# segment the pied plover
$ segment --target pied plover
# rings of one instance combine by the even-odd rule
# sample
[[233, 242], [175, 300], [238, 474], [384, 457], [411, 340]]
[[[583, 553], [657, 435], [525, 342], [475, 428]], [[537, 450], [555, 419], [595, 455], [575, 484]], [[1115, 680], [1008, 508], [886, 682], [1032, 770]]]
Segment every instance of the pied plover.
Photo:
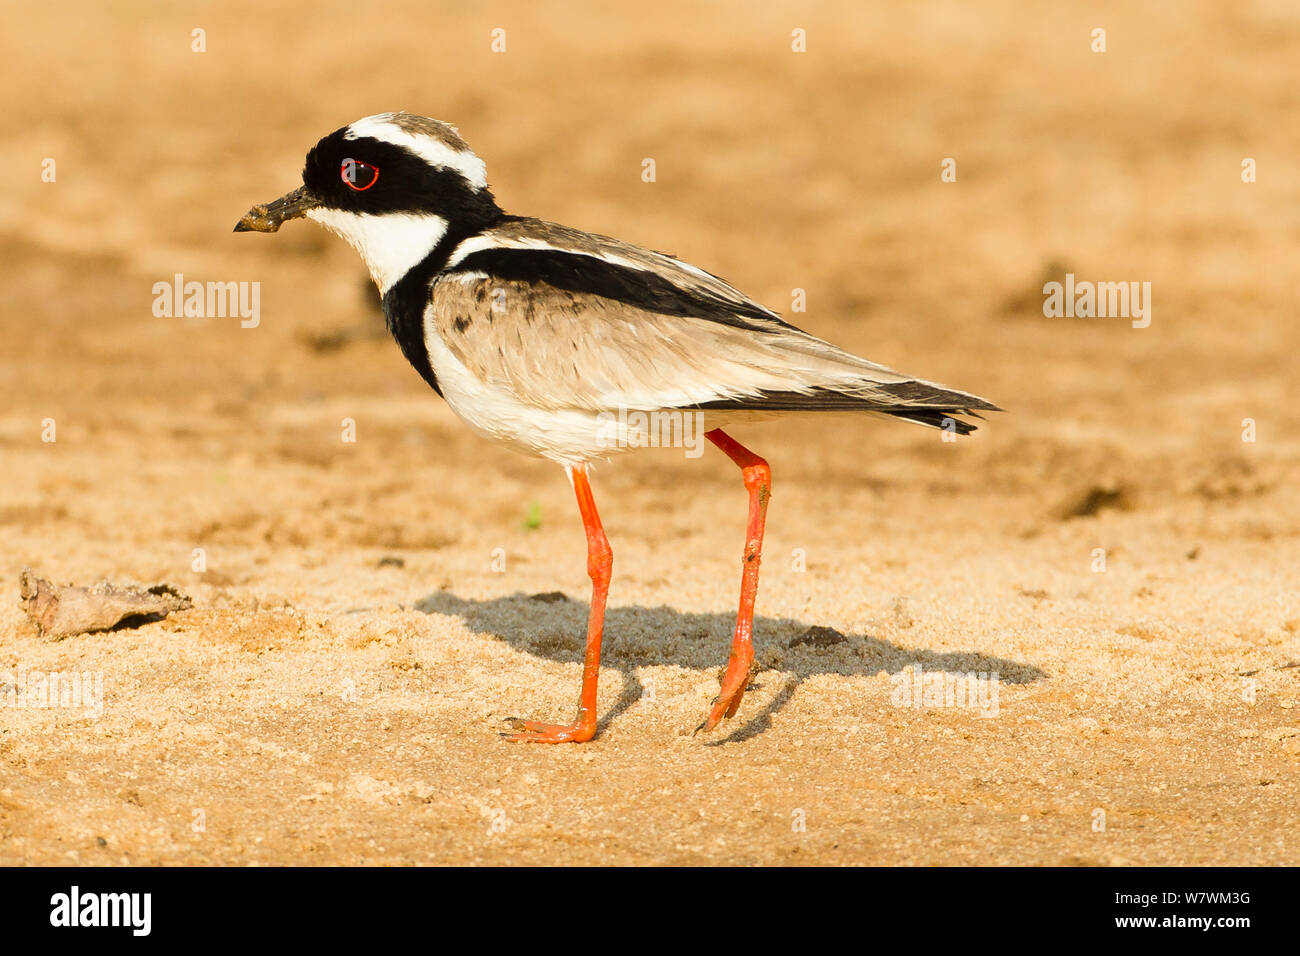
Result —
[[799, 412], [869, 412], [966, 434], [974, 427], [955, 416], [997, 407], [979, 397], [892, 371], [807, 334], [711, 274], [685, 262], [617, 240], [501, 211], [488, 187], [485, 166], [450, 124], [400, 111], [367, 117], [325, 136], [307, 154], [300, 187], [269, 204], [254, 206], [234, 230], [275, 232], [284, 221], [306, 216], [340, 235], [359, 251], [380, 291], [388, 327], [411, 365], [471, 428], [522, 452], [553, 460], [567, 469], [586, 531], [592, 591], [578, 717], [568, 726], [513, 720], [512, 740], [551, 743], [590, 740], [597, 729], [597, 684], [604, 613], [613, 556], [595, 507], [588, 475], [589, 463], [648, 443], [645, 428], [654, 415], [707, 415], [707, 438], [741, 468], [749, 502], [739, 610], [727, 668], [701, 729], [710, 730], [740, 706], [753, 659], [752, 627], [770, 480], [769, 464], [720, 429], [749, 418]]

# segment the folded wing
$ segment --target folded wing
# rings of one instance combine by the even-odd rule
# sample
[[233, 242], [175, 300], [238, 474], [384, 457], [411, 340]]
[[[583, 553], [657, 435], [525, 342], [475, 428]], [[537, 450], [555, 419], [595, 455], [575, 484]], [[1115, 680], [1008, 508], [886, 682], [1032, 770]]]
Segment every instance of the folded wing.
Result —
[[997, 408], [984, 399], [905, 375], [848, 353], [787, 323], [722, 280], [674, 258], [614, 240], [534, 220], [510, 219], [499, 228], [461, 243], [431, 289], [433, 330], [465, 367], [484, 382], [510, 388], [521, 400], [542, 408], [575, 408], [591, 410], [696, 408], [765, 411], [872, 411], [938, 427], [951, 422], [962, 434], [974, 428], [950, 415]]

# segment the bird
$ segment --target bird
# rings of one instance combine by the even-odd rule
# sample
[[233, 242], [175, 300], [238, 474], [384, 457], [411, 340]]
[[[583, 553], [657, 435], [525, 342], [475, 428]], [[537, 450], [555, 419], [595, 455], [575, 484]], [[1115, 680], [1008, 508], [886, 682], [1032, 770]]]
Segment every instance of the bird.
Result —
[[584, 526], [592, 591], [577, 715], [568, 725], [508, 718], [510, 742], [558, 743], [590, 741], [598, 730], [597, 690], [605, 609], [614, 556], [596, 507], [589, 476], [594, 464], [662, 439], [665, 426], [676, 441], [692, 427], [738, 466], [749, 498], [739, 606], [721, 687], [696, 731], [709, 731], [738, 712], [754, 661], [753, 622], [771, 479], [770, 464], [723, 430], [753, 420], [794, 413], [855, 412], [907, 421], [965, 436], [976, 428], [964, 419], [1000, 409], [987, 400], [872, 363], [797, 328], [720, 278], [683, 260], [605, 236], [502, 211], [488, 186], [486, 166], [451, 124], [400, 110], [368, 116], [323, 136], [306, 155], [301, 185], [272, 202], [255, 205], [238, 221], [234, 231], [276, 232], [284, 222], [304, 217], [339, 235], [358, 251], [379, 291], [387, 327], [412, 367], [472, 430], [521, 452], [560, 464], [570, 480]]

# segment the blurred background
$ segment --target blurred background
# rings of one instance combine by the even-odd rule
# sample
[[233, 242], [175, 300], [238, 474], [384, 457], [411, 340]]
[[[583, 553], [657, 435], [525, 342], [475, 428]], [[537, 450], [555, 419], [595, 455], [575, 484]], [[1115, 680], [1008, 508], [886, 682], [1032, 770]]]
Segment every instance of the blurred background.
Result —
[[[1291, 252], [1300, 224], [1293, 57], [1300, 27], [1288, 3], [1148, 5], [923, 4], [660, 4], [634, 18], [607, 6], [502, 4], [172, 4], [10, 3], [6, 32], [8, 152], [16, 164], [56, 160], [57, 182], [15, 172], [0, 207], [8, 257], [3, 318], [8, 327], [8, 434], [16, 439], [35, 412], [57, 416], [89, 398], [87, 413], [62, 414], [68, 428], [118, 427], [160, 400], [173, 412], [197, 400], [233, 409], [268, 387], [310, 389], [337, 403], [346, 389], [423, 399], [422, 384], [387, 343], [368, 341], [376, 315], [354, 252], [322, 231], [299, 224], [272, 239], [228, 234], [238, 215], [296, 185], [304, 152], [322, 135], [365, 114], [400, 108], [452, 121], [486, 162], [503, 207], [671, 251], [718, 273], [787, 316], [794, 287], [807, 290], [807, 313], [790, 317], [813, 332], [891, 366], [991, 397], [1010, 411], [959, 455], [981, 461], [996, 448], [1000, 469], [1035, 459], [1034, 481], [1066, 480], [1045, 450], [1071, 448], [1074, 467], [1117, 466], [1109, 444], [1145, 463], [1126, 480], [1166, 492], [1202, 458], [1266, 458], [1297, 431], [1284, 386], [1294, 379]], [[150, 286], [179, 272], [194, 280], [261, 280], [263, 323], [255, 332], [225, 322], [154, 319]], [[1041, 284], [1070, 271], [1081, 278], [1153, 283], [1152, 327], [1136, 331], [1123, 321], [1043, 318]], [[813, 427], [815, 453], [861, 458], [836, 425]], [[925, 444], [933, 436], [871, 426], [861, 440]], [[1243, 417], [1259, 421], [1262, 448], [1241, 448]], [[773, 441], [798, 441], [810, 426], [776, 426]], [[1241, 183], [1242, 158], [1258, 161], [1258, 183]], [[941, 182], [941, 160], [956, 159], [957, 182]], [[1107, 52], [1092, 53], [1091, 30], [1106, 29]], [[792, 53], [791, 30], [805, 29], [807, 53]], [[656, 160], [657, 182], [641, 181], [642, 159]], [[473, 455], [509, 461], [503, 453], [475, 442]], [[506, 52], [492, 53], [492, 30], [504, 30]], [[204, 30], [205, 53], [192, 52], [194, 28]], [[440, 420], [434, 399], [418, 417]]]
[[[916, 647], [997, 653], [1079, 686], [1189, 694], [1195, 672], [1285, 663], [1300, 629], [1295, 593], [1300, 507], [1292, 491], [1299, 452], [1295, 246], [1300, 239], [1300, 14], [1288, 0], [1165, 4], [660, 2], [628, 8], [604, 3], [7, 2], [4, 33], [6, 187], [0, 193], [0, 462], [0, 580], [13, 584], [25, 564], [59, 580], [173, 580], [196, 598], [196, 610], [104, 667], [138, 690], [157, 680], [202, 696], [214, 659], [236, 671], [288, 641], [310, 656], [283, 679], [291, 690], [343, 650], [416, 641], [441, 619], [409, 608], [436, 588], [470, 601], [558, 589], [586, 601], [580, 528], [561, 472], [479, 440], [428, 390], [388, 338], [362, 263], [344, 242], [305, 222], [272, 236], [231, 234], [244, 210], [297, 186], [304, 154], [321, 136], [366, 114], [402, 109], [451, 121], [483, 159], [502, 207], [668, 251], [720, 275], [808, 331], [884, 364], [987, 397], [1007, 409], [959, 444], [901, 424], [839, 417], [775, 422], [738, 436], [772, 462], [776, 492], [768, 530], [772, 568], [804, 548], [810, 573], [768, 572], [760, 612]], [[689, 463], [672, 454], [631, 456], [597, 472], [597, 495], [617, 556], [613, 605], [717, 614], [720, 635], [733, 603], [744, 501], [733, 466], [714, 454]], [[491, 677], [514, 665], [512, 708], [567, 707], [579, 644], [532, 645], [537, 623], [498, 631], [532, 655], [504, 665], [488, 642], [479, 701], [503, 696]], [[1125, 318], [1044, 318], [1042, 285], [1070, 272], [1081, 280], [1151, 282], [1151, 326], [1135, 330]], [[185, 279], [261, 282], [261, 324], [154, 316], [152, 285]], [[8, 660], [109, 653], [100, 644], [39, 645], [28, 634]], [[725, 660], [724, 637], [703, 650], [675, 651], [698, 683]], [[319, 630], [281, 639], [267, 607], [319, 615]], [[611, 658], [667, 668], [673, 656], [652, 641], [640, 657], [614, 640]], [[1022, 859], [1051, 860], [1061, 838], [1019, 844]], [[141, 829], [137, 859], [180, 859]], [[216, 657], [176, 661], [185, 633]], [[4, 633], [26, 635], [18, 610], [6, 604]], [[505, 579], [488, 564], [496, 546], [512, 555]], [[541, 666], [554, 670], [554, 691], [529, 684]], [[1097, 547], [1111, 557], [1107, 575], [1089, 567]], [[356, 421], [358, 441], [340, 442], [342, 419]], [[192, 572], [192, 549], [205, 548], [209, 570]], [[137, 713], [171, 706], [142, 692]], [[288, 837], [270, 859], [301, 858]], [[805, 290], [807, 312], [790, 313], [794, 289]], [[57, 443], [40, 441], [45, 419], [57, 423]], [[944, 158], [956, 160], [956, 182], [941, 181]], [[1255, 160], [1257, 182], [1242, 182], [1244, 159]]]

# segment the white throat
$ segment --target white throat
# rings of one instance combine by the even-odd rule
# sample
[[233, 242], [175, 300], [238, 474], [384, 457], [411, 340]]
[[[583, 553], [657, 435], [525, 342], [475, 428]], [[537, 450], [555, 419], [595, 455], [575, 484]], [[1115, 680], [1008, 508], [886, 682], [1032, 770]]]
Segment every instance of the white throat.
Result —
[[432, 214], [420, 215], [398, 214], [368, 215], [318, 207], [308, 211], [305, 215], [346, 239], [360, 254], [382, 295], [414, 266], [424, 259], [446, 234], [449, 225], [445, 219]]

